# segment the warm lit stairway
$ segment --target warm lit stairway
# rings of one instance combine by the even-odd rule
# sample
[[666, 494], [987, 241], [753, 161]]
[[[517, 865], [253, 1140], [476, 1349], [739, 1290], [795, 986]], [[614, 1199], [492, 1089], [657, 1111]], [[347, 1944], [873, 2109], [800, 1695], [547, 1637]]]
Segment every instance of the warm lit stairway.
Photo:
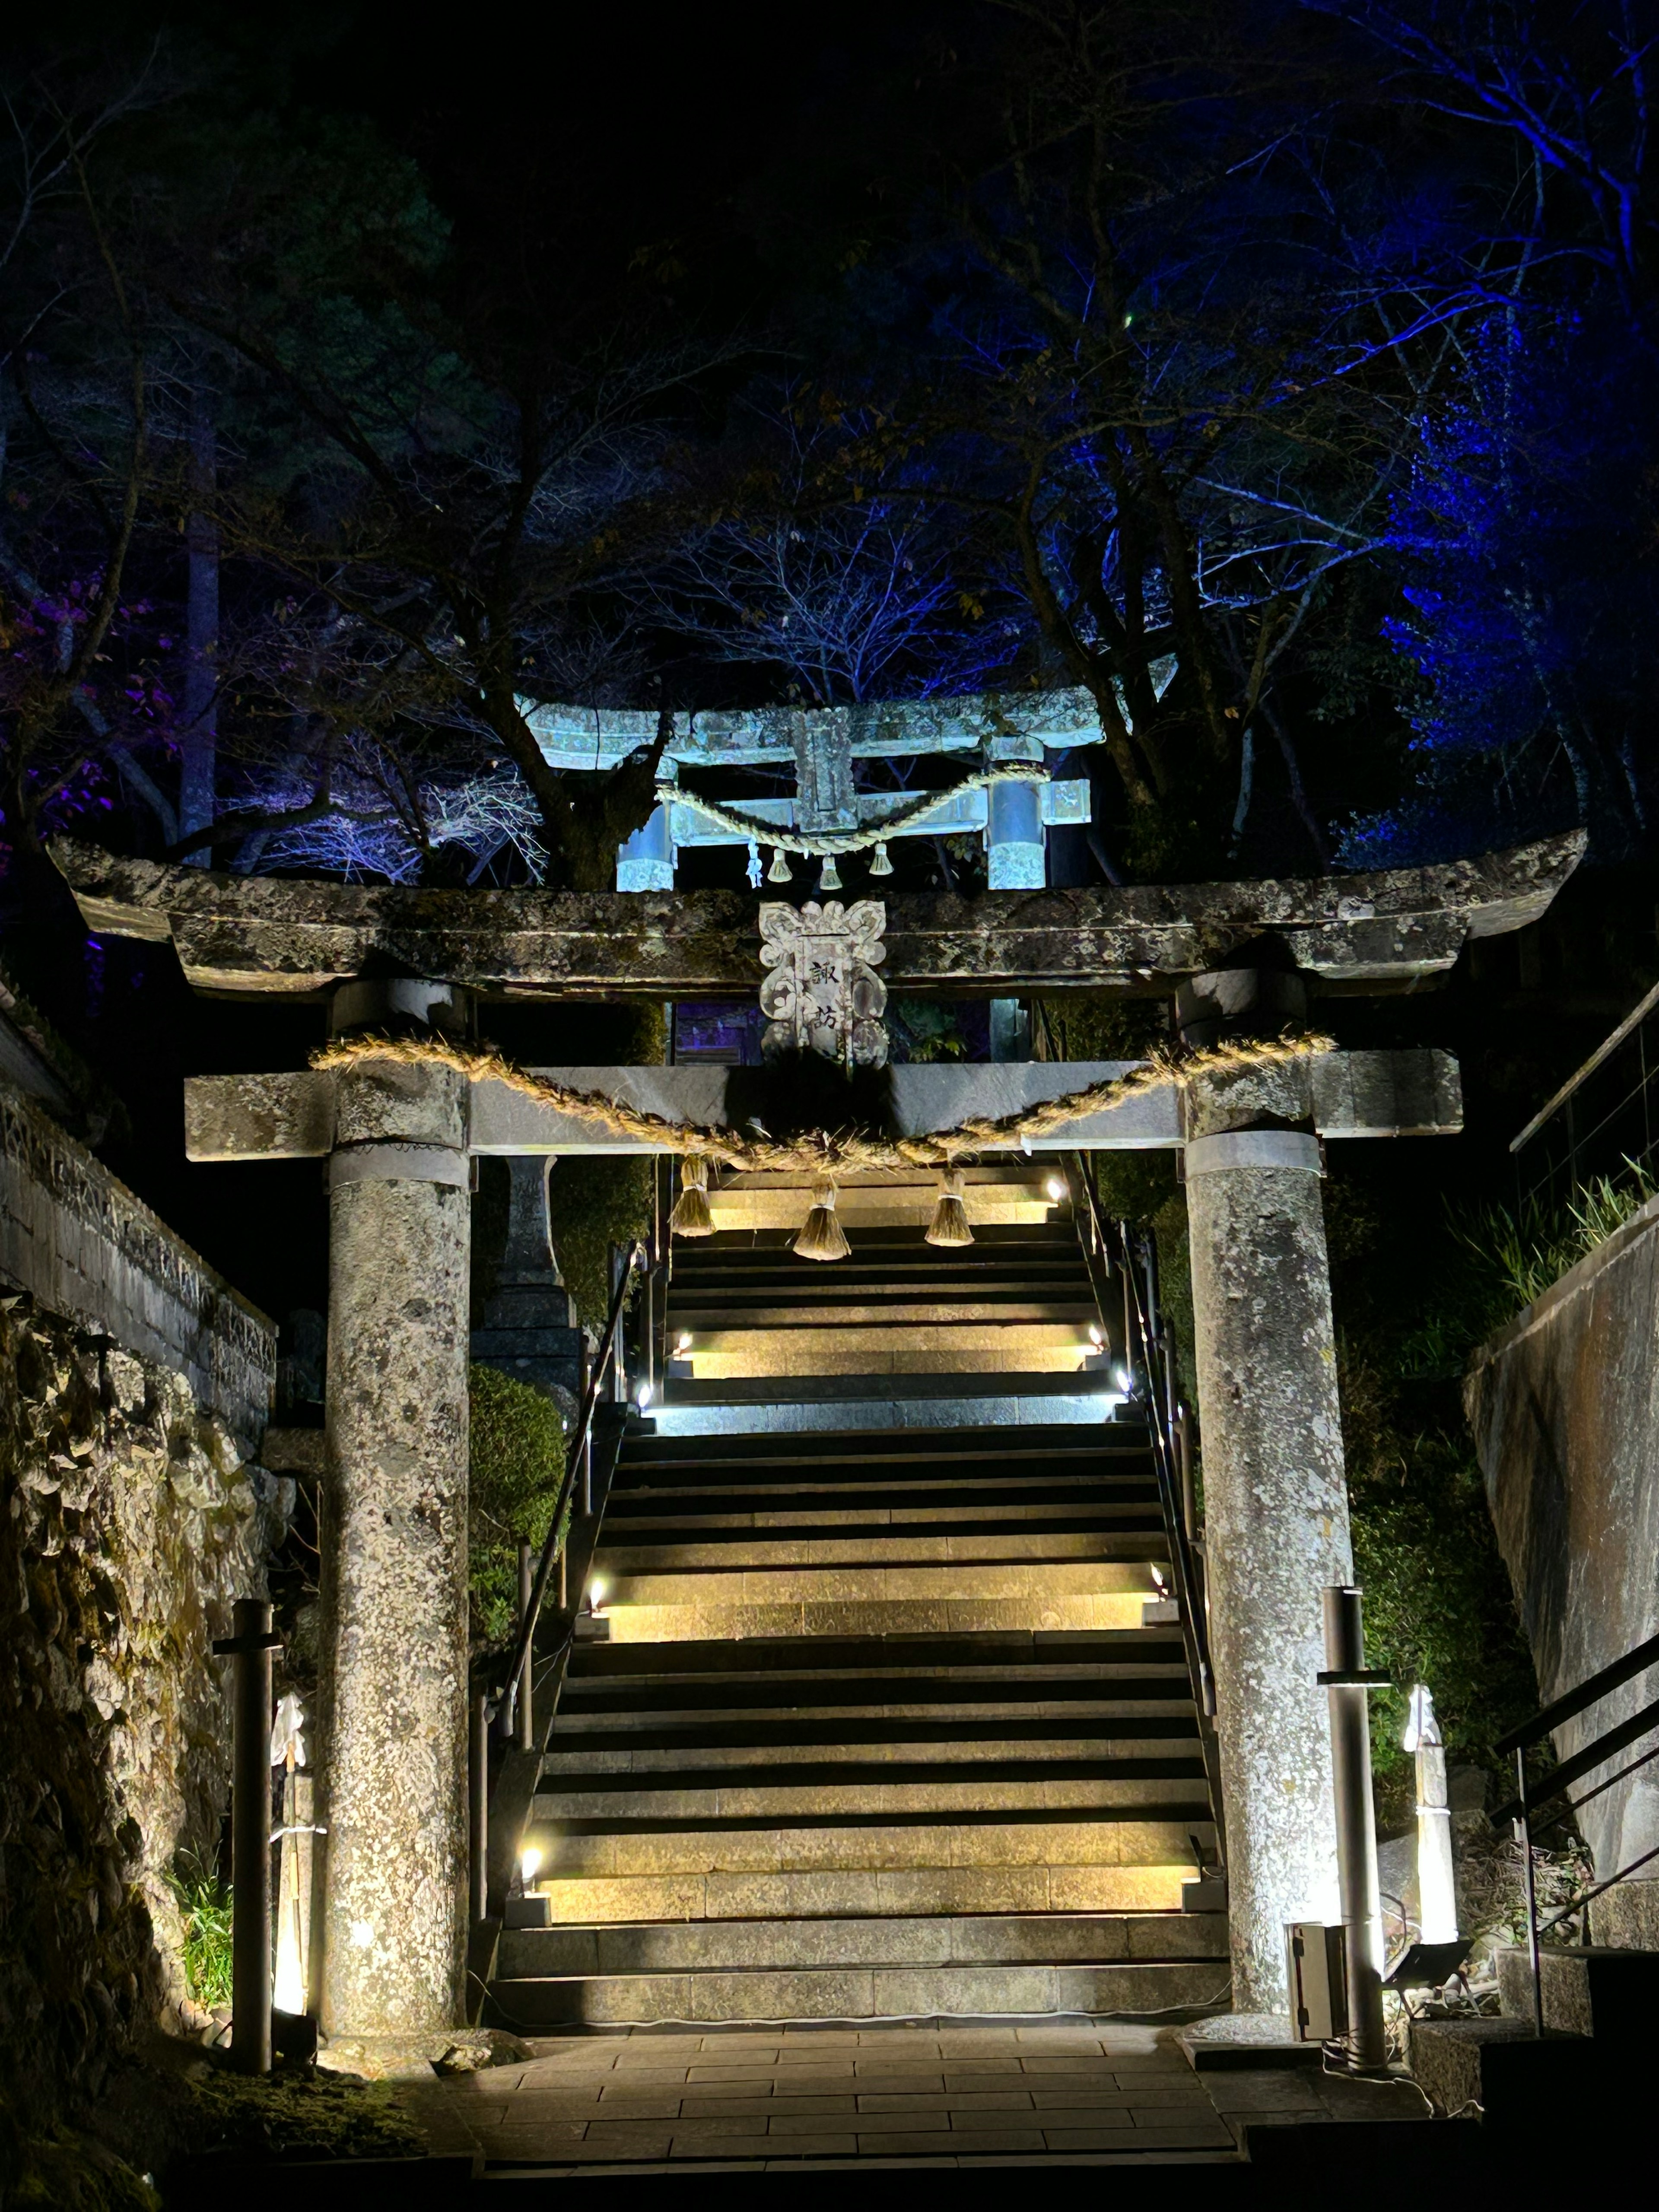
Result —
[[[716, 1236], [677, 1249], [668, 1310], [669, 1328], [691, 1383], [681, 1399], [744, 1397], [862, 1395], [878, 1376], [1071, 1376], [1103, 1360], [1089, 1332], [1097, 1316], [1086, 1269], [1068, 1219], [1048, 1189], [1065, 1188], [1054, 1167], [969, 1170], [963, 1195], [975, 1242], [965, 1248], [934, 1248], [923, 1240], [938, 1193], [937, 1176], [843, 1178], [836, 1207], [854, 1250], [830, 1265], [800, 1261], [789, 1249], [810, 1200], [800, 1177], [741, 1176], [711, 1195]], [[818, 1387], [844, 1377], [844, 1389]]]
[[[1034, 1218], [981, 1218], [972, 1247], [940, 1252], [922, 1242], [933, 1186], [918, 1193], [913, 1218], [866, 1222], [844, 1206], [853, 1256], [828, 1267], [794, 1259], [782, 1224], [758, 1222], [677, 1251], [670, 1329], [691, 1335], [695, 1379], [675, 1384], [658, 1425], [638, 1424], [623, 1448], [593, 1571], [611, 1640], [578, 1644], [565, 1682], [532, 1825], [547, 1924], [503, 1934], [495, 2003], [507, 2024], [1152, 2011], [1216, 2000], [1226, 1988], [1224, 1918], [1180, 1911], [1182, 1885], [1215, 1843], [1192, 1692], [1178, 1629], [1140, 1625], [1167, 1547], [1145, 1431], [1100, 1416], [1097, 1311], [1069, 1218], [1037, 1186], [984, 1196]], [[798, 1224], [805, 1199], [799, 1186], [767, 1200]], [[937, 1340], [957, 1328], [992, 1331], [981, 1348]], [[731, 1364], [708, 1374], [697, 1354], [714, 1338]]]

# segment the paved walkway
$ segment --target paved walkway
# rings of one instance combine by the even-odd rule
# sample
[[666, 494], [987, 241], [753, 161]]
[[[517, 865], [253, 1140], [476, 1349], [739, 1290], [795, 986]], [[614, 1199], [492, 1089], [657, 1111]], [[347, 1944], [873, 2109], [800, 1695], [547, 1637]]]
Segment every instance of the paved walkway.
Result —
[[491, 2169], [555, 2175], [612, 2166], [635, 2171], [687, 2162], [772, 2166], [872, 2158], [939, 2165], [1026, 2160], [1033, 2154], [1098, 2161], [1173, 2155], [1233, 2158], [1239, 2129], [1246, 2121], [1421, 2117], [1426, 2106], [1409, 2083], [1366, 2084], [1333, 2080], [1315, 2069], [1196, 2075], [1174, 2044], [1173, 2031], [1109, 2022], [1036, 2021], [1001, 2025], [653, 2030], [535, 2039], [529, 2061], [409, 2088], [408, 2096], [443, 2148], [476, 2142]]

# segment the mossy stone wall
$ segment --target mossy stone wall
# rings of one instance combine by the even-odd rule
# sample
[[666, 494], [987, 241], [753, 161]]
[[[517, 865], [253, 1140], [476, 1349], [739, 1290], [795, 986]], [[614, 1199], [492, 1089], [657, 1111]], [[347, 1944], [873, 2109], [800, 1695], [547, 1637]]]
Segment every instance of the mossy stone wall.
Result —
[[267, 1564], [292, 1507], [292, 1486], [246, 1464], [222, 1420], [201, 1412], [184, 1379], [12, 1298], [0, 1301], [0, 2197], [25, 2158], [25, 2142], [85, 2106], [149, 2024], [196, 2025], [180, 1964], [182, 1927], [167, 1877], [180, 1851], [213, 1858], [229, 1792], [228, 1662], [210, 1657], [210, 1639], [228, 1632], [233, 1598], [264, 1594]]

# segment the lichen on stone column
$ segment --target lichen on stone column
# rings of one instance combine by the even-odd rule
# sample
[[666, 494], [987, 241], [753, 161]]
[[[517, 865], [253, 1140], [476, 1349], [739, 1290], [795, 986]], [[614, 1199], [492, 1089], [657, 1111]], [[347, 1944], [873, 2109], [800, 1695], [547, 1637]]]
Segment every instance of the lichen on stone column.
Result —
[[[1352, 1577], [1328, 1258], [1318, 1174], [1292, 1164], [1229, 1164], [1192, 1172], [1202, 1153], [1188, 1151], [1188, 1195], [1217, 1721], [1227, 1841], [1235, 2011], [1281, 2014], [1287, 2006], [1283, 1924], [1295, 1918], [1337, 1918], [1335, 1834], [1326, 1697], [1316, 1680], [1322, 1662], [1321, 1590]], [[1312, 1109], [1306, 1063], [1194, 1083], [1189, 1098], [1188, 1139], [1243, 1130], [1307, 1131]]]
[[460, 2021], [465, 1935], [467, 1612], [467, 1341], [470, 1232], [465, 1079], [441, 1065], [367, 1061], [340, 1073], [332, 1172], [327, 1403], [328, 1472], [323, 1502], [325, 1700], [323, 1759], [327, 1835], [323, 1966], [325, 2025], [331, 2035], [421, 2035]]

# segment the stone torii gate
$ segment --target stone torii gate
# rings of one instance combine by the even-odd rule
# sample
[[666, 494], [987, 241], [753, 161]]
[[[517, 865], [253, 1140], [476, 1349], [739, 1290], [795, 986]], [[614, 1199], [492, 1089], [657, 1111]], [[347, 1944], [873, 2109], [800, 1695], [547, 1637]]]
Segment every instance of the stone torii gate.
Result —
[[[461, 2021], [465, 1940], [466, 1375], [471, 1159], [653, 1148], [437, 1061], [366, 1058], [333, 1071], [195, 1079], [186, 1085], [187, 1152], [194, 1160], [326, 1158], [331, 1200], [325, 1581], [331, 1688], [324, 1718], [329, 1862], [323, 1937], [325, 2025], [334, 2035], [430, 2033]], [[1324, 1139], [1453, 1133], [1462, 1125], [1457, 1068], [1443, 1053], [1336, 1053], [1162, 1086], [1033, 1138], [1030, 1149], [1179, 1148], [1187, 1180], [1236, 2009], [1285, 2009], [1284, 1923], [1336, 1917], [1334, 1825], [1320, 1628], [1320, 1591], [1352, 1577], [1328, 1273], [1319, 1188]], [[57, 855], [91, 927], [173, 943], [198, 988], [325, 998], [332, 1034], [468, 1031], [481, 998], [746, 994], [761, 976], [753, 901], [363, 890], [220, 877], [64, 848]], [[1317, 880], [893, 902], [885, 974], [898, 988], [992, 994], [1103, 984], [1174, 997], [1182, 1036], [1194, 1045], [1305, 1027], [1310, 992], [1410, 988], [1452, 964], [1464, 943], [1537, 920], [1577, 861], [1583, 840], [1570, 837], [1454, 866]], [[892, 1115], [912, 1134], [1014, 1114], [1122, 1072], [1099, 1063], [896, 1067]], [[537, 1071], [680, 1122], [721, 1123], [727, 1070], [709, 1066]]]

